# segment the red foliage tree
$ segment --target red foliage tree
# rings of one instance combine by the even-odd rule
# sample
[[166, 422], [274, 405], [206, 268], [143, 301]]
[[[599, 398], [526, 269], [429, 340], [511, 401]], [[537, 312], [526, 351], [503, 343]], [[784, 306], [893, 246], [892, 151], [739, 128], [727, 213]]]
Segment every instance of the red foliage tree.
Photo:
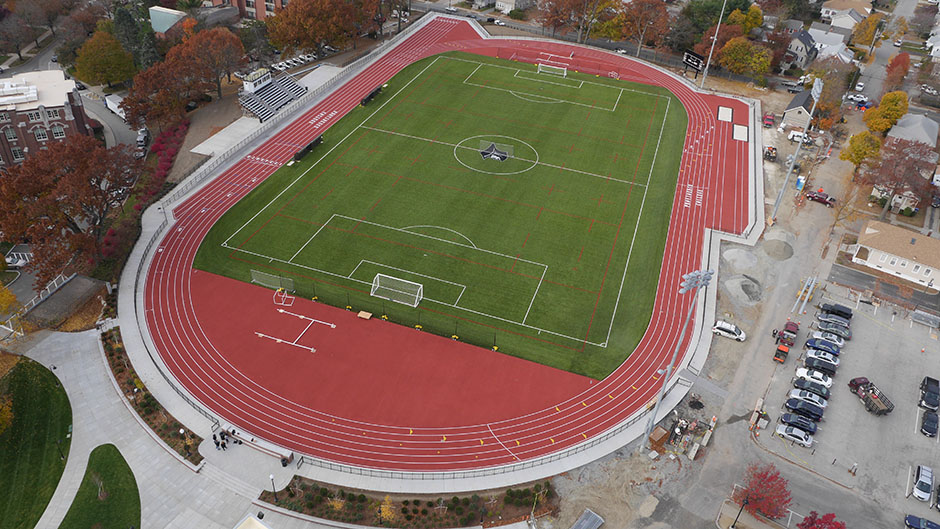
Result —
[[154, 65], [134, 76], [134, 85], [121, 103], [129, 123], [137, 123], [142, 119], [151, 127], [162, 130], [174, 125], [183, 119], [186, 104], [213, 87], [205, 78], [203, 69], [193, 61], [175, 55], [165, 61]]
[[937, 162], [937, 155], [928, 144], [906, 140], [891, 139], [885, 142], [879, 162], [861, 175], [863, 184], [875, 186], [883, 193], [887, 195], [887, 201], [884, 206], [880, 219], [884, 219], [888, 210], [891, 206], [894, 196], [907, 191], [922, 199], [928, 196], [932, 187], [931, 178]]
[[[374, 0], [292, 0], [285, 9], [277, 11], [275, 16], [265, 20], [272, 43], [280, 47], [289, 55], [298, 50], [319, 50], [325, 44], [341, 47], [352, 41], [366, 29], [375, 24], [375, 16], [380, 10], [379, 4]], [[392, 8], [402, 10], [405, 2], [397, 1], [392, 3]]]
[[223, 76], [228, 75], [237, 70], [245, 61], [245, 53], [243, 45], [239, 38], [226, 28], [217, 27], [212, 29], [200, 31], [169, 50], [167, 60], [179, 65], [189, 62], [198, 67], [197, 71], [202, 79], [215, 85], [218, 97], [222, 98], [221, 80]]
[[657, 47], [662, 44], [664, 37], [669, 30], [671, 18], [666, 8], [666, 4], [660, 0], [634, 0], [628, 3], [624, 3], [621, 11], [622, 29], [624, 38], [635, 40], [638, 44], [638, 52], [645, 45], [650, 44]]
[[129, 147], [123, 145], [106, 150], [96, 138], [76, 134], [61, 142], [53, 142], [39, 154], [30, 154], [22, 164], [5, 167], [0, 173], [0, 202], [6, 205], [0, 209], [0, 220], [6, 239], [16, 241], [28, 238], [35, 258], [27, 267], [36, 273], [36, 284], [45, 284], [70, 264], [79, 270], [90, 268], [98, 259], [99, 245], [104, 235], [108, 214], [121, 203], [139, 173], [139, 162], [135, 160]]
[[780, 64], [784, 57], [792, 37], [784, 31], [780, 30], [775, 30], [775, 31], [767, 35], [768, 45], [772, 53], [771, 64], [771, 68], [774, 72], [779, 68]]
[[743, 504], [746, 498], [748, 504], [743, 507], [750, 515], [759, 513], [768, 518], [777, 519], [785, 515], [791, 502], [791, 495], [787, 485], [787, 480], [781, 477], [779, 470], [771, 463], [763, 464], [752, 463], [747, 467], [746, 484], [744, 488], [735, 490], [732, 500], [739, 505]]
[[[718, 38], [715, 47], [716, 51], [721, 50], [727, 42], [735, 38], [743, 36], [743, 28], [739, 25], [729, 25], [723, 23], [718, 32]], [[708, 56], [716, 30], [718, 30], [718, 25], [713, 25], [704, 33], [700, 42], [694, 46], [694, 52], [704, 56]]]
[[910, 69], [910, 55], [903, 51], [894, 57], [886, 68], [886, 73], [885, 80], [883, 84], [883, 94], [896, 90], [901, 88], [904, 78], [908, 73]]
[[803, 519], [803, 521], [796, 525], [798, 529], [846, 529], [845, 523], [835, 519], [835, 513], [828, 513], [820, 517], [816, 511], [811, 511], [809, 515]]

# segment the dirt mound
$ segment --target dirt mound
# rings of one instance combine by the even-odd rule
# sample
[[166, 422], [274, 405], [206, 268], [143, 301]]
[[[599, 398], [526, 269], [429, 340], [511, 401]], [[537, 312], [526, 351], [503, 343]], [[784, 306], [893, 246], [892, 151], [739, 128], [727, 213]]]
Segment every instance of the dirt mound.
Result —
[[755, 269], [758, 264], [758, 257], [753, 254], [750, 250], [742, 248], [731, 248], [722, 252], [721, 257], [724, 263], [726, 263], [733, 271], [738, 272]]
[[761, 247], [768, 256], [776, 260], [781, 261], [789, 259], [794, 254], [793, 245], [795, 238], [793, 234], [781, 229], [767, 231], [764, 236], [764, 240]]
[[762, 298], [763, 287], [758, 280], [748, 275], [743, 274], [733, 276], [722, 282], [725, 288], [737, 302], [748, 305], [752, 305], [758, 303]]

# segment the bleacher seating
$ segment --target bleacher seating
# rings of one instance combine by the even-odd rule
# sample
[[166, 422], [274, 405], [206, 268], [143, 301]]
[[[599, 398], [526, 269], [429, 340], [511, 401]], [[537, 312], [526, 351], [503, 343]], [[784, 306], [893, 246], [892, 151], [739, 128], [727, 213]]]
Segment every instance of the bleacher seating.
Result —
[[290, 74], [285, 74], [278, 77], [273, 78], [271, 82], [253, 93], [243, 91], [239, 95], [239, 101], [245, 109], [257, 117], [263, 122], [276, 114], [279, 109], [290, 102], [306, 93], [307, 87], [300, 85]]

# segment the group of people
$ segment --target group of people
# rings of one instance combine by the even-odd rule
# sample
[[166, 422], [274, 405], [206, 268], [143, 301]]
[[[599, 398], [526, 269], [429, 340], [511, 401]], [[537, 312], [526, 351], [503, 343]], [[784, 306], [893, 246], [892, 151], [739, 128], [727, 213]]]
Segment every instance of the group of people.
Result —
[[230, 440], [232, 444], [242, 444], [241, 440], [234, 437], [235, 430], [232, 430], [231, 436], [225, 430], [221, 430], [218, 435], [213, 434], [212, 438], [214, 443], [217, 450], [225, 451], [228, 443]]

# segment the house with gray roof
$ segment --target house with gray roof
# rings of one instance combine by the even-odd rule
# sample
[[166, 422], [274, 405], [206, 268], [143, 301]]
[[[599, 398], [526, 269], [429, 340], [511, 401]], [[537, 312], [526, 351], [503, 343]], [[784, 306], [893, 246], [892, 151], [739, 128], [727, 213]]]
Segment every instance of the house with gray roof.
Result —
[[837, 27], [853, 30], [858, 23], [865, 19], [866, 17], [853, 8], [837, 12], [831, 16], [831, 25]]
[[923, 143], [928, 145], [932, 148], [936, 148], [938, 132], [940, 132], [940, 124], [924, 115], [908, 113], [899, 119], [899, 120], [890, 130], [887, 134], [887, 139], [905, 140]]
[[790, 126], [802, 129], [808, 125], [813, 102], [810, 90], [803, 90], [795, 95], [783, 113], [782, 126]]
[[791, 68], [798, 68], [803, 69], [815, 59], [817, 51], [813, 37], [806, 31], [802, 30], [794, 34], [781, 63], [781, 70], [785, 70]]
[[837, 46], [840, 44], [848, 44], [852, 31], [847, 29], [818, 22], [813, 22], [808, 32], [815, 42], [815, 46], [819, 49], [825, 46]]

